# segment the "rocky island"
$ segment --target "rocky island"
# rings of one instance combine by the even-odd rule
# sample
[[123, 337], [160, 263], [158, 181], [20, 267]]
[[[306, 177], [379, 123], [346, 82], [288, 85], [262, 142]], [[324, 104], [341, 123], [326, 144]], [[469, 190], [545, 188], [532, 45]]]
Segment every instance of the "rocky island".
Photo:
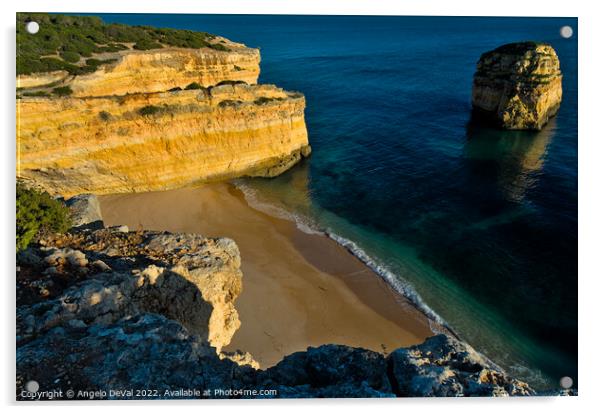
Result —
[[482, 55], [477, 64], [477, 70], [474, 76], [472, 94], [472, 103], [475, 115], [505, 129], [520, 130], [541, 130], [551, 117], [557, 113], [562, 99], [562, 76], [558, 57], [555, 51], [550, 45], [533, 42], [522, 42], [504, 45]]

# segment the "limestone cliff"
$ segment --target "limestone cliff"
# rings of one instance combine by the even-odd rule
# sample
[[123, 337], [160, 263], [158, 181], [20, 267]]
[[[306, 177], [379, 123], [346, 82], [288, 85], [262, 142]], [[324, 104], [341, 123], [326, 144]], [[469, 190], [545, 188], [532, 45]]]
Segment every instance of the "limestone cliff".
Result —
[[558, 110], [562, 97], [562, 77], [558, 56], [550, 45], [530, 42], [508, 44], [483, 54], [477, 64], [477, 70], [474, 76], [472, 95], [472, 103], [475, 115], [489, 120], [505, 129], [529, 129], [540, 130]]
[[[199, 182], [243, 176], [275, 176], [288, 169], [310, 152], [304, 117], [305, 100], [302, 94], [283, 90], [272, 85], [258, 85], [260, 51], [218, 36], [206, 35], [205, 47], [187, 48], [162, 45], [150, 50], [137, 50], [133, 44], [121, 43], [118, 51], [95, 53], [92, 59], [81, 59], [64, 70], [20, 74], [17, 78], [17, 177], [31, 181], [54, 195], [69, 196], [84, 193], [94, 194], [162, 190]], [[195, 33], [182, 32], [179, 36], [194, 37]]]
[[271, 85], [234, 84], [217, 86], [205, 89], [152, 93], [143, 93], [119, 96], [75, 98], [22, 97], [17, 104], [18, 144], [18, 176], [33, 180], [51, 193], [66, 196], [83, 193], [110, 193], [167, 189], [202, 181], [222, 179], [245, 175], [275, 176], [309, 153], [308, 139], [304, 119], [305, 100], [301, 94], [288, 92]]

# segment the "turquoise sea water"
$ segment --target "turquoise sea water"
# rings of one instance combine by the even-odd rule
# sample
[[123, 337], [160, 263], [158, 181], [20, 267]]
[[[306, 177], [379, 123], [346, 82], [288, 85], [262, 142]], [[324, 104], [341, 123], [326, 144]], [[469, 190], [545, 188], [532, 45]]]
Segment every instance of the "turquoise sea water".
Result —
[[[354, 251], [424, 309], [444, 321], [464, 339], [513, 374], [541, 390], [556, 388], [560, 377], [567, 375], [577, 380], [577, 20], [573, 18], [502, 18], [167, 15], [101, 15], [105, 21], [209, 31], [262, 50], [261, 82], [303, 92], [307, 99], [306, 117], [313, 157], [278, 178], [243, 180], [237, 182], [255, 205], [277, 207], [307, 226], [325, 231]], [[557, 117], [541, 132], [503, 132], [471, 122], [471, 80], [480, 54], [507, 42], [534, 40], [550, 42], [559, 54], [563, 76], [564, 99]], [[570, 24], [575, 33], [572, 39], [560, 38], [559, 28]]]

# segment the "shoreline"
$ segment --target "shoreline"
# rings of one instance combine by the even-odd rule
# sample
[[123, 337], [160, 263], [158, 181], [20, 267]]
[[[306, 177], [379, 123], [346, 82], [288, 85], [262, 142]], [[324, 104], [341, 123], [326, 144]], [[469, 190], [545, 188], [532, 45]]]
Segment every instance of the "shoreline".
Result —
[[246, 202], [250, 207], [271, 216], [293, 222], [300, 231], [307, 234], [315, 234], [330, 239], [343, 248], [360, 261], [379, 277], [384, 280], [386, 284], [405, 300], [409, 301], [418, 311], [426, 316], [437, 329], [437, 333], [441, 332], [452, 336], [458, 340], [462, 340], [459, 334], [455, 332], [443, 318], [427, 305], [411, 285], [399, 281], [395, 275], [380, 264], [353, 241], [329, 230], [323, 229], [306, 217], [290, 212], [283, 208], [259, 200], [254, 190], [249, 191], [249, 187], [234, 180], [232, 184], [237, 190], [241, 191]]
[[325, 234], [311, 234], [301, 231], [294, 221], [272, 216], [251, 206], [240, 189], [230, 183], [216, 183], [161, 192], [107, 195], [99, 197], [105, 225], [125, 224], [134, 229], [197, 233], [210, 237], [229, 237], [237, 243], [241, 252], [243, 277], [243, 289], [235, 305], [242, 324], [224, 351], [248, 351], [263, 368], [273, 366], [286, 355], [314, 346], [333, 343], [365, 348], [386, 354], [396, 348], [418, 344], [434, 334], [431, 324], [436, 323], [426, 315], [410, 300], [399, 293], [378, 274], [346, 248]]

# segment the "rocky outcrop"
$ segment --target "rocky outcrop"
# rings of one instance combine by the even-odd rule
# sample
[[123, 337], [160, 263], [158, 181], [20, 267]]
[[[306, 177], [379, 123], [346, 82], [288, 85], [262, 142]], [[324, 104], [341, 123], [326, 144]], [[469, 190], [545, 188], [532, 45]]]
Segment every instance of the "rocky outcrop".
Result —
[[237, 84], [217, 86], [207, 89], [97, 98], [23, 98], [18, 101], [18, 176], [34, 181], [50, 193], [66, 196], [83, 193], [96, 194], [169, 189], [197, 182], [231, 178], [246, 175], [272, 176], [281, 173], [309, 154], [308, 138], [304, 120], [305, 99], [301, 94], [288, 92], [274, 86]]
[[445, 335], [438, 335], [428, 339], [422, 344], [408, 348], [402, 348], [395, 351], [388, 356], [389, 366], [395, 395], [424, 397], [435, 396], [520, 396], [533, 395], [534, 391], [525, 383], [508, 377], [503, 370], [484, 357], [467, 344]]
[[18, 279], [17, 343], [25, 343], [46, 333], [56, 327], [74, 326], [79, 327], [111, 325], [122, 319], [145, 313], [156, 313], [177, 321], [189, 331], [219, 351], [228, 344], [240, 324], [234, 303], [242, 288], [239, 251], [235, 243], [228, 239], [210, 239], [190, 234], [167, 234], [151, 232], [129, 232], [127, 228], [116, 227], [102, 230], [78, 232], [41, 241], [44, 246], [29, 249], [19, 254], [20, 273]]
[[472, 94], [472, 103], [476, 117], [486, 119], [496, 125], [506, 129], [525, 129], [540, 130], [558, 110], [562, 97], [562, 76], [558, 57], [555, 51], [550, 45], [532, 42], [508, 44], [483, 54], [477, 64], [477, 70], [474, 76]]
[[525, 383], [508, 377], [501, 369], [475, 351], [469, 345], [442, 334], [427, 339], [424, 343], [413, 347], [397, 349], [387, 357], [372, 351], [339, 345], [326, 345], [287, 356], [278, 365], [258, 374], [259, 383], [266, 387], [278, 390], [279, 397], [407, 397], [450, 396], [517, 396], [534, 395], [534, 391]]
[[66, 205], [71, 209], [71, 219], [73, 227], [89, 226], [93, 228], [103, 228], [104, 226], [101, 211], [100, 203], [97, 197], [91, 194], [82, 194], [73, 197], [66, 201]]
[[78, 230], [66, 235], [47, 236], [17, 256], [17, 399], [48, 398], [48, 394], [27, 394], [26, 382], [36, 380], [40, 391], [58, 391], [51, 396], [57, 399], [235, 398], [377, 397], [446, 396], [506, 396], [535, 394], [528, 385], [508, 377], [503, 371], [467, 345], [445, 335], [438, 335], [417, 346], [398, 349], [386, 357], [377, 352], [340, 345], [325, 345], [289, 355], [276, 365], [262, 371], [250, 355], [242, 351], [229, 353], [221, 352], [240, 324], [233, 304], [241, 289], [240, 257], [236, 245], [230, 239], [208, 239], [197, 235], [148, 232], [129, 232], [127, 228], [116, 227], [102, 230]]

